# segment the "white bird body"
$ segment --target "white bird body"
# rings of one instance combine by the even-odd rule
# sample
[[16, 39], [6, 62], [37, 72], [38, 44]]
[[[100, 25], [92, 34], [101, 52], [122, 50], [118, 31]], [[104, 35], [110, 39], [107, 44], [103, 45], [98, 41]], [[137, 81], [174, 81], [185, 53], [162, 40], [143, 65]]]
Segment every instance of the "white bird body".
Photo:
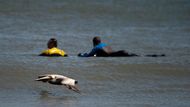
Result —
[[67, 87], [67, 88], [79, 93], [80, 93], [80, 92], [76, 85], [76, 84], [79, 82], [73, 79], [62, 75], [54, 74], [44, 74], [46, 75], [41, 75], [37, 77], [39, 78], [35, 80], [37, 81], [48, 82], [48, 83], [56, 85], [63, 85]]

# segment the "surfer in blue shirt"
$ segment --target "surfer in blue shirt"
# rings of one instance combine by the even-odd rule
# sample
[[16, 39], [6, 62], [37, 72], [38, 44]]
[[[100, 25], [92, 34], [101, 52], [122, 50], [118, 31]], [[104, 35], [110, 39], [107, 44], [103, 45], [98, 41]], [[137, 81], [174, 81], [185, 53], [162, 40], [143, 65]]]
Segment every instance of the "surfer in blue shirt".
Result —
[[[114, 51], [111, 49], [111, 47], [104, 43], [101, 43], [101, 41], [100, 37], [97, 36], [93, 38], [93, 43], [94, 47], [91, 51], [90, 53], [85, 53], [83, 54], [79, 53], [78, 56], [83, 57], [89, 57], [93, 56], [100, 57], [128, 57], [137, 56], [141, 56], [133, 53], [129, 53], [124, 50]], [[163, 57], [167, 55], [164, 54], [148, 54], [143, 56], [150, 57]]]
[[118, 57], [122, 56], [120, 57], [127, 56], [139, 56], [137, 55], [132, 53], [130, 54], [123, 50], [117, 51], [113, 51], [111, 48], [111, 47], [104, 43], [101, 43], [101, 41], [100, 37], [97, 36], [93, 38], [93, 44], [94, 48], [92, 49], [90, 53], [85, 53], [83, 54], [79, 53], [78, 56], [83, 57], [89, 57], [93, 56], [102, 57]]

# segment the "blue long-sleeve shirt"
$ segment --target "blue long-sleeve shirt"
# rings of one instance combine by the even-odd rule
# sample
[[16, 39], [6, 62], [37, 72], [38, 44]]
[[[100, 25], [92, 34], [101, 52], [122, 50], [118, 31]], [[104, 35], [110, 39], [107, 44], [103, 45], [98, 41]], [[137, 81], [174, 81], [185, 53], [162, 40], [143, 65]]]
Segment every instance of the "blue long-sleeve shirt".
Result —
[[81, 56], [84, 57], [88, 57], [96, 55], [97, 52], [107, 46], [107, 44], [103, 43], [101, 43], [97, 45], [91, 50], [91, 52], [87, 54], [87, 53]]

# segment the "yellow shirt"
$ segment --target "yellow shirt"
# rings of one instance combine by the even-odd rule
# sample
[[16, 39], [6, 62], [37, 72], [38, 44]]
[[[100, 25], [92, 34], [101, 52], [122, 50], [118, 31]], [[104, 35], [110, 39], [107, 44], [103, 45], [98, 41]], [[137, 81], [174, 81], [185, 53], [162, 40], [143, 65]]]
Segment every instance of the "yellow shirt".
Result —
[[45, 56], [66, 56], [66, 53], [62, 50], [59, 49], [55, 47], [54, 48], [48, 49], [43, 51], [40, 55]]

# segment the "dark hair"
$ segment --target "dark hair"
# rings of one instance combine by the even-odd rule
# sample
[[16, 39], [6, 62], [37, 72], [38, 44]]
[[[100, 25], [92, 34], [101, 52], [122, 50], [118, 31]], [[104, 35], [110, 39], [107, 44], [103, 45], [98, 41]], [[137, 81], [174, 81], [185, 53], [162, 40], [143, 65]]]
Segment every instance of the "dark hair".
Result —
[[93, 38], [93, 44], [95, 45], [99, 45], [97, 44], [101, 43], [101, 40], [99, 36], [97, 36]]
[[48, 44], [51, 44], [55, 47], [57, 47], [57, 40], [55, 38], [51, 38], [48, 42]]

